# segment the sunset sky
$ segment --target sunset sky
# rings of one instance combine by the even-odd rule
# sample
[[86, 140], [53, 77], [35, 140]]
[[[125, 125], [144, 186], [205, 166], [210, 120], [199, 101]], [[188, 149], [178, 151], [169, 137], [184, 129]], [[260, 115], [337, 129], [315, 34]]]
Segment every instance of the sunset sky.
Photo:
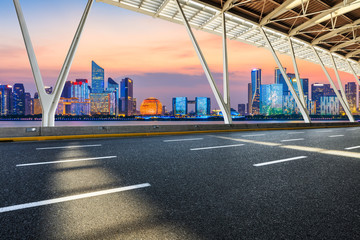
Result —
[[[145, 98], [156, 97], [171, 110], [171, 98], [177, 96], [186, 96], [191, 99], [197, 96], [212, 97], [212, 108], [217, 106], [214, 98], [184, 26], [176, 24], [105, 4], [95, 2], [90, 12], [68, 79], [73, 81], [77, 78], [84, 78], [91, 79], [91, 64], [92, 60], [105, 69], [105, 78], [112, 77], [118, 82], [125, 77], [131, 77], [134, 81], [134, 95], [138, 100], [138, 107]], [[34, 0], [30, 1], [20, 0], [45, 84], [49, 86], [54, 85], [68, 50], [87, 1], [83, 0], [70, 0], [54, 1]], [[12, 84], [20, 82], [25, 84], [25, 89], [33, 95], [36, 90], [20, 29], [12, 1], [0, 1], [0, 84]], [[262, 84], [269, 84], [274, 82], [274, 69], [276, 65], [268, 49], [260, 48], [234, 41], [228, 41], [229, 59], [231, 106], [237, 110], [237, 104], [247, 102], [247, 85], [250, 81], [250, 73], [252, 68], [261, 68], [263, 73], [262, 78]], [[221, 91], [222, 91], [222, 48], [221, 37], [207, 33], [194, 30], [196, 36]], [[319, 65], [298, 60], [300, 76], [310, 78], [310, 84], [317, 82], [327, 83], [326, 78]], [[288, 72], [293, 72], [290, 56], [279, 55]], [[354, 80], [353, 75], [341, 73], [343, 83]], [[334, 79], [333, 71], [330, 71]]]

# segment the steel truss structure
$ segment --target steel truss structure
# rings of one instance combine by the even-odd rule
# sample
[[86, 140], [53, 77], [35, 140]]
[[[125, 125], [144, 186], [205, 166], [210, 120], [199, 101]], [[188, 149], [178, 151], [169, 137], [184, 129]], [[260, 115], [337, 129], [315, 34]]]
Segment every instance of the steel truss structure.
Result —
[[[231, 124], [227, 50], [227, 38], [260, 47], [269, 48], [300, 110], [305, 122], [310, 122], [309, 114], [307, 110], [302, 87], [298, 85], [299, 95], [297, 95], [285, 72], [276, 52], [289, 55], [292, 57], [297, 83], [300, 84], [299, 70], [296, 61], [296, 57], [321, 65], [341, 104], [350, 121], [354, 121], [349, 108], [338, 72], [339, 70], [353, 75], [359, 85], [360, 64], [360, 0], [225, 0], [95, 0], [101, 2], [180, 24], [184, 24], [197, 54], [218, 104], [224, 116], [224, 123]], [[16, 8], [32, 68], [43, 108], [43, 126], [53, 126], [55, 109], [71, 64], [82, 29], [93, 0], [89, 0], [83, 16], [58, 81], [53, 95], [48, 96], [44, 93], [43, 86], [30, 39], [18, 0], [13, 0]], [[192, 28], [219, 35], [223, 37], [224, 91], [223, 97], [217, 87], [198, 44], [192, 32]], [[326, 68], [334, 69], [341, 93], [337, 89]]]

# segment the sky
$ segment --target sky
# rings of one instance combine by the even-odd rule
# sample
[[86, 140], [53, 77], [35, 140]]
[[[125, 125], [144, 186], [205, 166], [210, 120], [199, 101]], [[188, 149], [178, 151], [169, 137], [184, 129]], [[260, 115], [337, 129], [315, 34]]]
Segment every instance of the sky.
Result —
[[[138, 108], [143, 100], [149, 97], [156, 97], [170, 110], [172, 97], [185, 96], [191, 99], [197, 97], [211, 97], [212, 109], [217, 108], [216, 102], [185, 28], [183, 25], [173, 23], [99, 2], [94, 2], [81, 38], [68, 79], [73, 82], [78, 78], [84, 78], [91, 79], [91, 64], [92, 60], [105, 69], [105, 81], [109, 76], [119, 83], [122, 78], [129, 77], [134, 80], [134, 97], [137, 98]], [[46, 86], [54, 86], [66, 55], [86, 4], [86, 0], [70, 0], [54, 1], [34, 0], [30, 1], [20, 0], [44, 82]], [[13, 3], [13, 1], [0, 1], [0, 84], [24, 83], [26, 91], [33, 95], [36, 89]], [[237, 105], [241, 103], [247, 103], [247, 86], [251, 79], [250, 75], [252, 68], [262, 68], [262, 84], [269, 84], [274, 83], [274, 70], [276, 64], [269, 50], [234, 41], [228, 40], [231, 107], [237, 109]], [[193, 30], [196, 37], [217, 83], [218, 88], [222, 93], [222, 37], [197, 30]], [[325, 75], [320, 66], [303, 60], [298, 60], [299, 71], [302, 78], [309, 78], [310, 83], [328, 83]], [[280, 59], [289, 72], [294, 72], [290, 56], [279, 55]], [[343, 83], [354, 80], [354, 76], [346, 73], [340, 73]], [[336, 77], [333, 71], [329, 70], [335, 82]]]

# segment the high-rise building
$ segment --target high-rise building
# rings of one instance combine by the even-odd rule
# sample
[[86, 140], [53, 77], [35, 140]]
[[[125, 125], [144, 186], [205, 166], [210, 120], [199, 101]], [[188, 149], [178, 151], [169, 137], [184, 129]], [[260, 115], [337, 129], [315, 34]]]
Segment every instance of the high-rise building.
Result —
[[75, 116], [86, 115], [90, 115], [90, 92], [87, 79], [78, 79], [74, 82], [68, 81], [65, 84], [60, 100], [58, 105], [56, 114], [61, 115], [71, 115]]
[[340, 106], [339, 101], [336, 96], [323, 96], [321, 97], [320, 98], [320, 114], [323, 115], [339, 115], [340, 111]]
[[245, 107], [245, 104], [238, 104], [238, 113], [243, 116], [245, 115], [245, 109], [246, 111]]
[[268, 84], [266, 85], [261, 85], [260, 90], [260, 114], [267, 115], [273, 115], [282, 114], [283, 110], [283, 93], [283, 85], [281, 84]]
[[173, 115], [187, 115], [188, 113], [188, 104], [187, 97], [176, 97], [172, 99], [172, 103]]
[[121, 112], [127, 116], [130, 116], [134, 114], [133, 95], [133, 80], [129, 78], [123, 78], [120, 84], [121, 94], [120, 93], [121, 106]]
[[349, 83], [345, 84], [345, 93], [347, 100], [349, 104], [350, 110], [353, 113], [357, 113], [356, 104], [356, 100], [357, 96], [356, 92], [357, 86], [355, 82], [347, 82]]
[[102, 68], [93, 61], [92, 62], [92, 93], [103, 93], [104, 91], [104, 69]]
[[330, 84], [327, 84], [315, 83], [311, 85], [311, 98], [314, 103], [316, 107], [316, 114], [320, 114], [321, 113], [320, 98], [324, 96], [336, 96], [334, 91], [330, 86]]
[[[288, 89], [288, 85], [287, 85], [283, 76], [279, 68], [277, 66], [275, 69], [275, 73], [274, 77], [275, 75], [274, 83], [277, 84], [282, 84], [283, 86], [283, 95], [287, 95], [289, 91]], [[287, 69], [285, 67], [284, 70], [286, 74]]]
[[107, 92], [109, 93], [104, 92], [102, 93], [90, 93], [91, 105], [91, 115], [113, 115], [116, 113], [112, 112], [111, 112], [115, 103], [115, 96], [113, 93]]
[[252, 113], [253, 114], [255, 115], [260, 114], [260, 95], [261, 77], [261, 69], [253, 69], [251, 72], [251, 77], [252, 95], [252, 99], [251, 103]]
[[0, 115], [3, 116], [9, 115], [12, 114], [12, 104], [13, 100], [12, 93], [12, 86], [10, 85], [0, 85]]
[[203, 97], [196, 97], [195, 100], [195, 107], [196, 115], [199, 116], [203, 116], [210, 115], [211, 104], [210, 99], [211, 98]]
[[33, 114], [36, 115], [42, 114], [42, 108], [39, 97], [38, 93], [37, 92], [34, 94], [33, 105], [33, 109], [34, 107]]
[[112, 79], [113, 78], [108, 78], [108, 86], [107, 90], [113, 92], [114, 92], [115, 96], [115, 115], [118, 115], [119, 113], [119, 84]]
[[25, 115], [25, 94], [24, 85], [21, 83], [15, 83], [13, 87], [13, 105], [12, 114], [15, 115]]
[[25, 115], [33, 115], [34, 108], [33, 105], [33, 99], [31, 98], [31, 94], [27, 92], [25, 94]]
[[251, 107], [252, 101], [252, 88], [251, 83], [248, 83], [248, 100], [246, 113], [249, 115], [253, 114], [252, 113], [252, 109]]
[[302, 85], [304, 96], [308, 96], [307, 97], [309, 100], [309, 95], [308, 90], [309, 92], [309, 79], [307, 78], [301, 78]]

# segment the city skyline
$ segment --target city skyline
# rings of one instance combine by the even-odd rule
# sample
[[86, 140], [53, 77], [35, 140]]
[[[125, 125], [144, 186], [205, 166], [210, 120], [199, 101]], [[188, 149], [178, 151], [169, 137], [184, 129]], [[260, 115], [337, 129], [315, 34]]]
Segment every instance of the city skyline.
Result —
[[[198, 59], [188, 37], [184, 26], [175, 24], [104, 4], [95, 2], [84, 31], [68, 80], [73, 81], [80, 78], [91, 79], [89, 68], [89, 63], [92, 59], [105, 69], [105, 79], [112, 78], [118, 82], [123, 78], [128, 77], [136, 81], [136, 96], [140, 102], [149, 97], [156, 97], [167, 106], [171, 106], [171, 97], [187, 95], [190, 99], [199, 96], [209, 96], [215, 107], [217, 106]], [[39, 63], [44, 79], [45, 85], [54, 86], [55, 81], [83, 10], [86, 4], [86, 0], [74, 1], [65, 0], [60, 2], [48, 2], [34, 1], [30, 2], [22, 1], [22, 5]], [[3, 19], [0, 23], [3, 30], [0, 34], [0, 84], [14, 84], [21, 81], [27, 90], [33, 94], [36, 90], [12, 1], [2, 1], [0, 5], [0, 12]], [[236, 108], [237, 104], [247, 103], [247, 85], [250, 79], [249, 70], [258, 67], [262, 69], [264, 84], [269, 84], [273, 82], [273, 69], [277, 66], [268, 50], [229, 40], [229, 59], [230, 81], [231, 107]], [[198, 31], [194, 31], [196, 36], [217, 82], [218, 88], [222, 91], [222, 66], [221, 37]], [[319, 66], [302, 60], [298, 60], [301, 77], [309, 78], [311, 84], [316, 82], [323, 83], [328, 83], [324, 74]], [[291, 64], [284, 64], [290, 62], [290, 56], [279, 55], [288, 72], [294, 72]], [[353, 75], [341, 73], [343, 83], [354, 81]], [[68, 4], [72, 4], [72, 9], [67, 8]], [[330, 74], [335, 78], [332, 69]]]

